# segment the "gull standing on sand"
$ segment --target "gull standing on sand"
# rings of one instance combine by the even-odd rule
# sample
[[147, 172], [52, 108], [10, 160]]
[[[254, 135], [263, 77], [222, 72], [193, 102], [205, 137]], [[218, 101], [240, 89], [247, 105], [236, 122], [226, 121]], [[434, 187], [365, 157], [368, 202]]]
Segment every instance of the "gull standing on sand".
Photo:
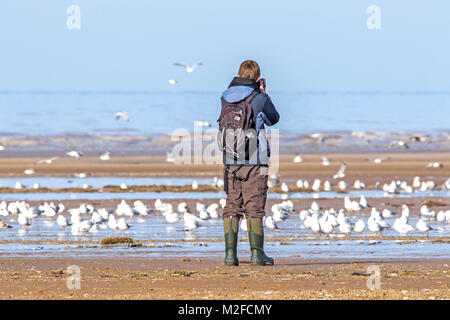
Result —
[[393, 228], [395, 230], [402, 236], [406, 235], [409, 232], [414, 230], [414, 227], [405, 222], [405, 219], [399, 218], [398, 218], [394, 221]]
[[111, 154], [110, 152], [106, 152], [102, 154], [101, 154], [99, 158], [104, 161], [110, 160], [110, 156]]
[[430, 230], [434, 230], [422, 219], [419, 219], [416, 225], [417, 230], [418, 230], [423, 233], [427, 233], [427, 237]]
[[57, 222], [58, 226], [63, 227], [65, 227], [69, 225], [69, 223], [67, 219], [67, 218], [62, 215], [59, 215], [57, 219]]
[[29, 220], [24, 213], [19, 213], [18, 218], [18, 223], [22, 226], [28, 226], [30, 225], [30, 221]]
[[121, 217], [117, 222], [117, 227], [120, 228], [118, 229], [123, 231], [129, 229], [129, 226], [124, 217]]
[[331, 164], [330, 160], [326, 157], [321, 157], [322, 161], [322, 165], [325, 166], [330, 166]]
[[355, 223], [354, 227], [354, 231], [358, 233], [360, 233], [364, 232], [366, 226], [365, 225], [364, 221], [361, 219], [360, 219]]
[[444, 167], [442, 163], [436, 162], [430, 162], [432, 163], [428, 163], [426, 166], [426, 168], [438, 168], [442, 169]]
[[27, 175], [33, 175], [35, 172], [36, 171], [32, 168], [28, 168], [30, 169], [27, 169], [23, 172]]
[[273, 218], [272, 216], [267, 216], [269, 217], [264, 217], [264, 223], [266, 227], [272, 230], [279, 229], [279, 228], [276, 222]]
[[39, 160], [37, 163], [40, 164], [44, 163], [46, 164], [50, 164], [55, 160], [59, 158], [60, 157], [51, 157], [53, 158]]
[[281, 186], [281, 190], [286, 193], [289, 193], [290, 191], [289, 187], [288, 186], [284, 181]]
[[301, 163], [303, 161], [300, 155], [296, 155], [293, 160], [294, 163]]
[[174, 66], [180, 66], [184, 68], [187, 73], [191, 73], [195, 71], [194, 70], [198, 67], [203, 65], [204, 64], [200, 62], [200, 63], [195, 64], [191, 66], [185, 65], [187, 64], [179, 63], [174, 63]]
[[345, 161], [341, 166], [339, 170], [333, 177], [334, 179], [338, 179], [343, 178], [345, 177], [346, 163]]
[[373, 216], [370, 216], [368, 220], [368, 228], [371, 233], [379, 233], [381, 236], [382, 234], [383, 229], [384, 231], [384, 227], [377, 223], [377, 222]]
[[124, 112], [117, 112], [115, 115], [115, 119], [118, 120], [121, 118], [122, 118], [126, 121], [128, 122], [129, 120], [129, 115], [128, 113], [123, 111]]

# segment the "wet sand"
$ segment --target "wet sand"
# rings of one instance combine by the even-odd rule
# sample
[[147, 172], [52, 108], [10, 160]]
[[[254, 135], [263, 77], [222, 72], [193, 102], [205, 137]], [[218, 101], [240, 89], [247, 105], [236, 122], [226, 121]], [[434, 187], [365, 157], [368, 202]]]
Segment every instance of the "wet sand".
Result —
[[[0, 259], [0, 299], [434, 299], [450, 299], [450, 271], [448, 265], [449, 261], [435, 260], [381, 260], [359, 259], [309, 260], [297, 258], [276, 261], [276, 265], [272, 267], [264, 267], [250, 266], [248, 261], [242, 261], [239, 267], [225, 267], [220, 259], [152, 259], [146, 260], [121, 257], [88, 259], [28, 258]], [[81, 289], [67, 289], [67, 280], [69, 275], [66, 268], [71, 265], [78, 265], [81, 271]], [[369, 290], [367, 284], [370, 275], [369, 266], [378, 266], [381, 272], [380, 289]]]
[[[325, 178], [330, 179], [338, 170], [342, 162], [347, 162], [346, 178], [344, 180], [352, 182], [356, 179], [361, 179], [367, 184], [372, 184], [376, 181], [382, 181], [397, 178], [403, 178], [409, 180], [416, 176], [433, 178], [438, 182], [450, 177], [450, 153], [404, 153], [374, 154], [366, 153], [302, 154], [303, 163], [293, 163], [294, 154], [280, 156], [279, 167], [279, 173], [282, 178]], [[108, 161], [102, 161], [97, 157], [83, 157], [78, 160], [67, 157], [55, 160], [52, 164], [36, 164], [43, 158], [31, 157], [19, 157], [9, 153], [7, 157], [2, 154], [0, 161], [0, 177], [25, 176], [24, 170], [30, 168], [35, 170], [34, 176], [64, 176], [68, 177], [78, 173], [85, 173], [90, 176], [143, 177], [206, 177], [223, 176], [223, 164], [192, 164], [176, 165], [172, 163], [165, 162], [165, 157], [148, 155], [140, 156], [114, 156]], [[426, 168], [426, 164], [437, 161], [443, 164], [444, 168]], [[372, 163], [366, 159], [388, 157], [389, 159], [379, 164]], [[331, 166], [322, 166], [321, 161], [322, 155], [328, 157], [331, 161]]]

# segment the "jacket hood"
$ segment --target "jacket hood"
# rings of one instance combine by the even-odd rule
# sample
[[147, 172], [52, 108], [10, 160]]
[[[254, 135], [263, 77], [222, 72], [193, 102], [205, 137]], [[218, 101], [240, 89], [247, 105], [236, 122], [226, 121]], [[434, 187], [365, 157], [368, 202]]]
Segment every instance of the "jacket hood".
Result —
[[229, 88], [223, 92], [222, 96], [224, 100], [230, 103], [233, 103], [241, 101], [247, 98], [254, 90], [253, 88], [246, 86], [234, 86]]
[[249, 96], [253, 91], [259, 89], [258, 83], [256, 81], [246, 78], [234, 77], [229, 86], [227, 90], [223, 92], [222, 96], [226, 101], [230, 103], [234, 103], [243, 100]]

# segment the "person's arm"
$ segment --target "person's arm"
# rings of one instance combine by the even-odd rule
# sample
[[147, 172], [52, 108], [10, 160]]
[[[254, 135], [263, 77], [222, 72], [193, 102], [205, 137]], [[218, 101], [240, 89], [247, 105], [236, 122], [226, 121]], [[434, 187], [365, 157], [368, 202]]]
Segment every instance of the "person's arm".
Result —
[[266, 94], [265, 93], [266, 98], [264, 102], [263, 111], [265, 114], [268, 120], [270, 121], [271, 125], [276, 125], [274, 124], [278, 123], [280, 117], [275, 107], [272, 102], [270, 97]]

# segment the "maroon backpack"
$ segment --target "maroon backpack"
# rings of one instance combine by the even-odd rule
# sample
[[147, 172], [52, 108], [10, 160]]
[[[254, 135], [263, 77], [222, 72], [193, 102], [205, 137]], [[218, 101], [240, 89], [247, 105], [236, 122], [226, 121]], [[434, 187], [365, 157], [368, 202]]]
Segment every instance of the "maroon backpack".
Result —
[[247, 98], [238, 102], [232, 103], [225, 101], [222, 107], [219, 119], [218, 118], [219, 128], [217, 139], [219, 149], [223, 152], [225, 163], [230, 164], [236, 161], [243, 161], [249, 157], [248, 148], [249, 139], [252, 139], [254, 134], [253, 130], [248, 129], [254, 129], [254, 125], [251, 105], [250, 104], [253, 99], [258, 93], [254, 91]]

